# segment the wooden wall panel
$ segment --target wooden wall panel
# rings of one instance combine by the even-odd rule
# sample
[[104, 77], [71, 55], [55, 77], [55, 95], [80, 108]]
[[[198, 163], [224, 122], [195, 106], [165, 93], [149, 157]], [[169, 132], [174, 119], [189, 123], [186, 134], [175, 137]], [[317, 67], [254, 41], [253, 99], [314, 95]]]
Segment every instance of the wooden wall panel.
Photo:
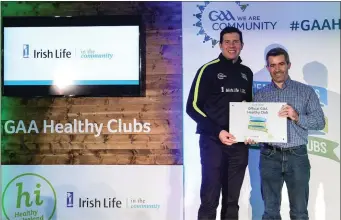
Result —
[[[152, 164], [156, 165], [173, 164], [182, 164], [182, 55], [181, 22], [181, 2], [69, 2], [49, 3], [25, 2], [15, 10], [14, 3], [3, 3], [2, 12], [4, 16], [18, 15], [104, 15], [141, 14], [145, 20], [146, 34], [146, 97], [136, 98], [114, 98], [110, 97], [92, 98], [16, 98], [2, 97], [2, 141], [1, 146], [2, 164]], [[57, 122], [64, 124], [75, 120], [84, 122], [85, 118], [91, 123], [103, 124], [103, 130], [97, 138], [92, 132], [76, 133], [60, 133], [42, 132], [42, 125], [44, 120]], [[124, 133], [116, 133], [108, 131], [107, 122], [112, 119], [120, 119], [125, 123], [133, 123], [134, 119], [142, 123], [150, 123], [151, 132], [147, 133], [128, 132]], [[4, 133], [5, 129], [4, 125], [9, 120], [14, 120], [17, 124], [21, 119], [27, 127], [31, 120], [35, 120], [40, 133], [26, 133], [20, 132], [16, 134]]]

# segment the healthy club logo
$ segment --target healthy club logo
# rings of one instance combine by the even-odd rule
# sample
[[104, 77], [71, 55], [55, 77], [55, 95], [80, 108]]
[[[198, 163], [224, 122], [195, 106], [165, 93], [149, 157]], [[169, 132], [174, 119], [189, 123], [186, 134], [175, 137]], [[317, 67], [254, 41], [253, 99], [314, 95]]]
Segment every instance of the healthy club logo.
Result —
[[262, 19], [260, 15], [258, 15], [247, 13], [247, 9], [250, 5], [237, 1], [239, 2], [204, 2], [203, 5], [197, 5], [200, 12], [192, 15], [199, 20], [193, 25], [199, 28], [197, 35], [203, 35], [204, 37], [203, 43], [210, 41], [213, 49], [219, 42], [219, 32], [226, 27], [231, 26], [241, 29], [243, 31], [270, 30], [274, 30], [278, 22], [276, 21], [271, 21], [264, 19]]
[[53, 187], [49, 181], [45, 178], [37, 174], [31, 173], [24, 173], [12, 179], [6, 186], [3, 193], [2, 200], [2, 207], [4, 219], [9, 220], [28, 220], [32, 219], [37, 220], [50, 220], [53, 218], [56, 208], [56, 193]]

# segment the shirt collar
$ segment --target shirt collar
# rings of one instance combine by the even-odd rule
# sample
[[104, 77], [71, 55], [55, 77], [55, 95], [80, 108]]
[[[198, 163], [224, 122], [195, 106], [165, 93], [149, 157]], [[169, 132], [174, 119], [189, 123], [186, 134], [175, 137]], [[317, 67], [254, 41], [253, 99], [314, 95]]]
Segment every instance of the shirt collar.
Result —
[[[292, 81], [289, 75], [287, 79], [283, 84], [282, 90], [283, 89], [286, 89], [289, 85], [290, 87], [290, 85]], [[282, 88], [280, 88], [275, 84], [273, 80], [271, 82], [273, 88], [276, 89], [280, 89]]]

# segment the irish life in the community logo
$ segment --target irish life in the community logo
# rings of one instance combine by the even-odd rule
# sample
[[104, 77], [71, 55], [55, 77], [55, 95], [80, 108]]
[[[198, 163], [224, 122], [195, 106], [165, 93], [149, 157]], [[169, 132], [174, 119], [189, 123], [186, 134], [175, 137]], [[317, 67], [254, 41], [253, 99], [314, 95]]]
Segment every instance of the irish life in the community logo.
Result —
[[15, 177], [10, 181], [6, 184], [2, 196], [2, 219], [11, 220], [21, 220], [25, 219], [44, 220], [52, 220], [56, 210], [56, 193], [51, 183], [44, 177], [40, 175], [33, 173], [25, 173]]
[[249, 13], [247, 9], [250, 7], [250, 3], [237, 1], [235, 2], [204, 2], [198, 5], [197, 4], [198, 12], [192, 15], [198, 20], [192, 25], [198, 28], [197, 36], [203, 37], [203, 43], [211, 42], [212, 48], [219, 43], [219, 35], [220, 31], [226, 27], [231, 26], [238, 28], [243, 31], [274, 30], [278, 24], [278, 20], [267, 19], [262, 17], [261, 13], [257, 14]]

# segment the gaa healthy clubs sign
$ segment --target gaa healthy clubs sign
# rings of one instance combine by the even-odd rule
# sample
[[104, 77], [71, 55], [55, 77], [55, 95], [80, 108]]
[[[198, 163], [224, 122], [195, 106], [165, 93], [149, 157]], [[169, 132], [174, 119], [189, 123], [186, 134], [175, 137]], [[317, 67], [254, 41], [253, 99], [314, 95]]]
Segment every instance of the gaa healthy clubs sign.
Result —
[[4, 123], [4, 129], [6, 134], [27, 133], [36, 133], [34, 134], [43, 133], [60, 133], [58, 134], [67, 133], [94, 133], [95, 137], [99, 137], [102, 133], [102, 132], [105, 125], [110, 133], [129, 133], [133, 132], [140, 133], [147, 133], [151, 132], [151, 123], [147, 122], [138, 122], [138, 120], [134, 118], [131, 122], [123, 122], [122, 119], [111, 119], [106, 122], [108, 123], [97, 123], [89, 122], [88, 118], [83, 121], [75, 119], [71, 122], [65, 123], [58, 123], [53, 120], [43, 120], [42, 129], [38, 130], [38, 124], [35, 120], [31, 120], [29, 124], [26, 126], [23, 120], [16, 121], [12, 120], [9, 120]]

